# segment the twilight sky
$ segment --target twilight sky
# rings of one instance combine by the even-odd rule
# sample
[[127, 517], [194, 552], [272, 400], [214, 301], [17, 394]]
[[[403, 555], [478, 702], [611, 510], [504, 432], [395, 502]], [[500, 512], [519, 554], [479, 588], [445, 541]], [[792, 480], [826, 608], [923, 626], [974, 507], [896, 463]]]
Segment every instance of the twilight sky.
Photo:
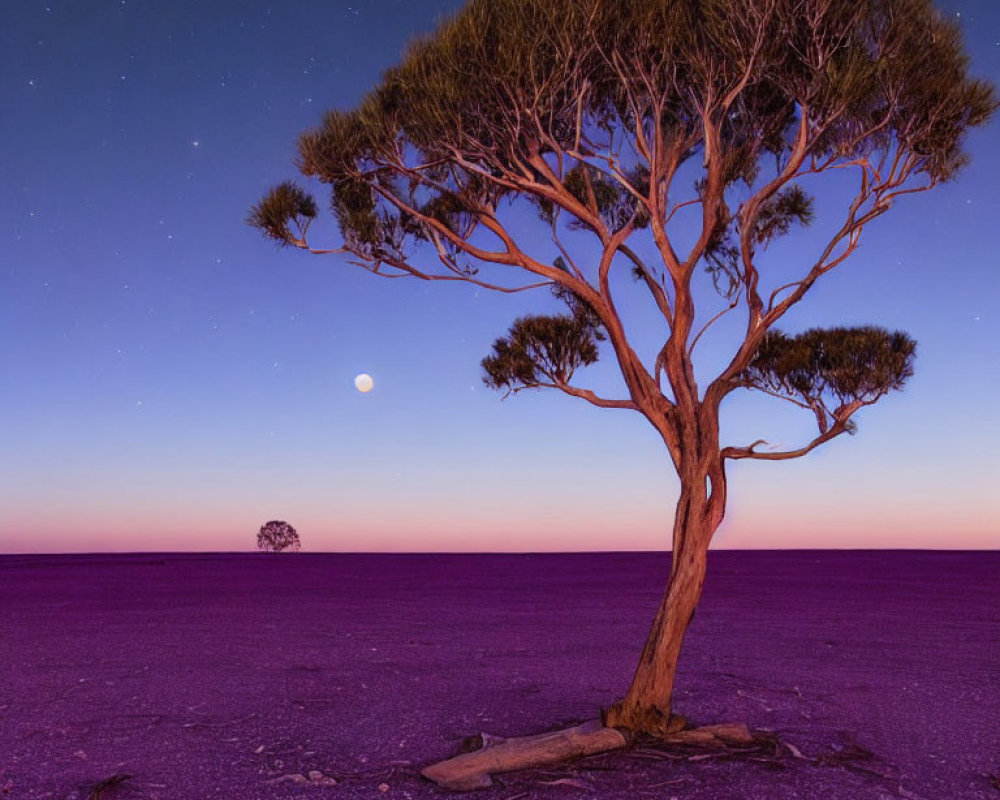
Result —
[[[0, 34], [0, 371], [0, 552], [254, 549], [256, 528], [267, 519], [285, 518], [298, 528], [305, 550], [633, 550], [667, 548], [677, 482], [662, 444], [646, 421], [632, 412], [600, 409], [557, 393], [526, 392], [504, 401], [481, 384], [479, 361], [518, 314], [557, 309], [547, 292], [506, 297], [462, 285], [380, 280], [334, 257], [275, 250], [243, 221], [265, 187], [294, 175], [295, 140], [327, 108], [353, 106], [415, 33], [426, 31], [459, 0], [213, 0], [26, 0], [9, 5]], [[1000, 381], [1000, 283], [993, 227], [1000, 218], [1000, 139], [996, 122], [968, 138], [973, 164], [953, 183], [907, 199], [867, 229], [859, 252], [815, 288], [784, 327], [871, 323], [907, 331], [919, 341], [915, 375], [906, 388], [858, 415], [859, 435], [839, 438], [799, 461], [730, 463], [730, 508], [715, 547], [882, 547], [995, 548], [1000, 545], [1000, 497], [995, 488], [1000, 437], [995, 404]], [[726, 444], [746, 444], [757, 438], [798, 447], [813, 435], [811, 418], [782, 402], [744, 392], [724, 405]], [[938, 7], [960, 17], [976, 74], [1000, 84], [1000, 5], [993, 0], [941, 0]], [[819, 197], [817, 224], [774, 252], [792, 266], [816, 251], [819, 233], [843, 207]], [[592, 367], [593, 386], [623, 397], [610, 363]], [[704, 347], [708, 367], [725, 351], [724, 330]], [[352, 383], [360, 371], [374, 376], [375, 390], [362, 396]]]

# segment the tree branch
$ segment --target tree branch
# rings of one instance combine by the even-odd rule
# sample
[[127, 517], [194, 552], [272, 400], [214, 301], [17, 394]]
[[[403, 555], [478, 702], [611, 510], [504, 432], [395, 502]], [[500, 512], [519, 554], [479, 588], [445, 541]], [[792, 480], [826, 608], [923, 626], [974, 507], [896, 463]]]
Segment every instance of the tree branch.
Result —
[[[906, 164], [899, 164], [898, 153], [888, 177], [877, 185], [872, 185], [865, 164], [857, 161], [851, 162], [861, 169], [861, 186], [850, 206], [844, 223], [828, 242], [816, 262], [802, 279], [782, 286], [771, 293], [767, 309], [760, 303], [757, 325], [748, 324], [747, 336], [727, 368], [713, 381], [706, 392], [706, 397], [717, 403], [737, 386], [731, 380], [749, 364], [764, 334], [794, 305], [800, 301], [817, 280], [843, 262], [857, 249], [864, 226], [890, 209], [893, 197], [901, 192], [891, 192], [909, 177]], [[793, 291], [776, 305], [774, 303], [779, 293], [794, 286]], [[933, 186], [933, 182], [904, 191], [910, 192], [925, 191]], [[847, 245], [839, 255], [832, 257], [835, 249], [846, 240]], [[860, 214], [861, 210], [871, 200], [871, 205], [868, 210]]]
[[624, 254], [636, 267], [640, 273], [657, 306], [669, 325], [672, 325], [673, 315], [669, 297], [664, 288], [655, 278], [646, 265], [631, 248], [623, 242], [618, 246], [618, 250]]
[[739, 212], [740, 228], [740, 255], [742, 260], [746, 302], [748, 311], [747, 334], [748, 339], [758, 326], [763, 307], [763, 302], [757, 290], [759, 274], [754, 263], [753, 239], [757, 217], [764, 203], [772, 197], [794, 178], [804, 162], [809, 150], [809, 108], [800, 107], [801, 118], [795, 143], [791, 153], [781, 172], [751, 197]]
[[773, 452], [757, 452], [754, 448], [760, 444], [765, 443], [765, 440], [759, 440], [746, 447], [724, 447], [721, 452], [722, 459], [736, 460], [749, 458], [760, 460], [786, 460], [804, 456], [820, 445], [849, 430], [845, 422], [838, 421], [829, 430], [813, 439], [809, 444], [796, 450]]
[[600, 397], [590, 390], [572, 386], [563, 382], [553, 382], [549, 383], [541, 382], [533, 384], [512, 388], [509, 393], [516, 394], [526, 389], [545, 388], [557, 389], [569, 395], [585, 400], [590, 403], [603, 408], [614, 408], [634, 410], [639, 410], [637, 405], [632, 400], [617, 400]]
[[[384, 254], [374, 259], [356, 250], [346, 247], [331, 249], [319, 249], [311, 247], [303, 241], [294, 240], [289, 243], [297, 248], [314, 255], [345, 254], [355, 255], [357, 259], [348, 259], [348, 262], [382, 278], [398, 278], [411, 277], [428, 281], [464, 281], [491, 290], [511, 294], [551, 285], [553, 281], [542, 281], [520, 286], [510, 287], [502, 286], [481, 280], [470, 274], [463, 274], [454, 262], [450, 265], [446, 263], [447, 268], [456, 273], [452, 275], [434, 274], [427, 273], [400, 259]], [[400, 271], [396, 273], [388, 273], [380, 270], [383, 263]], [[447, 256], [438, 249], [439, 258], [444, 262]]]
[[711, 318], [696, 335], [692, 341], [688, 349], [689, 356], [693, 351], [698, 341], [701, 337], [708, 329], [714, 323], [727, 313], [735, 308], [739, 302], [739, 296], [733, 299], [729, 305]]

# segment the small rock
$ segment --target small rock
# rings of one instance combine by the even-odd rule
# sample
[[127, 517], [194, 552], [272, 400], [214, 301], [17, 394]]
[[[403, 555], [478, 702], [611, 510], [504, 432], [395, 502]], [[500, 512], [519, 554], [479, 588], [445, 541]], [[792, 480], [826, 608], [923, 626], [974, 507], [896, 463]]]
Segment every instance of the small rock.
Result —
[[263, 744], [259, 746], [254, 750], [255, 755], [256, 754], [260, 754], [263, 752], [265, 748]]
[[384, 783], [383, 783], [378, 786], [378, 790], [383, 793], [384, 793], [388, 792], [390, 788], [388, 784]]
[[324, 779], [324, 775], [321, 771], [317, 770], [312, 770], [307, 773], [310, 780], [314, 781], [318, 781]]

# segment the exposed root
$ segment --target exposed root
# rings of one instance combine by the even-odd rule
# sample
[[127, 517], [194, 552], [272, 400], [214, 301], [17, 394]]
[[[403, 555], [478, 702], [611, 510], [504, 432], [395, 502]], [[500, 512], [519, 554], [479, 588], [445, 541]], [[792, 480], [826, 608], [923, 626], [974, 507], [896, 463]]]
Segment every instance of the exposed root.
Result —
[[719, 748], [752, 746], [759, 743], [760, 739], [749, 731], [745, 723], [724, 723], [681, 730], [659, 738], [667, 744]]
[[[533, 736], [506, 739], [483, 734], [462, 740], [459, 755], [425, 768], [420, 774], [444, 788], [460, 791], [489, 787], [492, 783], [491, 775], [555, 764], [624, 748], [633, 744], [637, 739], [630, 732], [604, 725], [595, 720], [572, 728]], [[744, 723], [727, 723], [674, 731], [655, 740], [658, 749], [642, 748], [633, 752], [640, 757], [675, 758], [689, 760], [746, 755], [777, 755], [774, 738], [752, 734]], [[569, 779], [561, 779], [561, 786]]]
[[[492, 774], [522, 770], [535, 770], [534, 778], [543, 785], [562, 785], [582, 788], [590, 786], [575, 776], [581, 771], [620, 769], [614, 751], [627, 749], [626, 758], [698, 762], [720, 760], [736, 760], [762, 763], [773, 769], [785, 769], [791, 759], [816, 767], [838, 767], [872, 775], [898, 783], [898, 769], [881, 763], [872, 752], [853, 742], [846, 745], [833, 745], [829, 752], [810, 755], [769, 731], [751, 731], [745, 723], [735, 722], [683, 728], [662, 736], [650, 736], [608, 726], [594, 720], [574, 727], [538, 735], [507, 739], [486, 734], [467, 737], [459, 747], [459, 755], [425, 768], [420, 775], [447, 789], [462, 791], [492, 786]], [[580, 761], [577, 768], [558, 771], [537, 768], [562, 764], [570, 761]], [[985, 775], [994, 787], [1000, 790], [1000, 775]], [[898, 792], [902, 797], [922, 800], [899, 785]]]
[[687, 729], [663, 738], [644, 737], [629, 754], [633, 756], [650, 759], [663, 759], [694, 762], [723, 759], [742, 759], [765, 762], [772, 765], [780, 764], [785, 759], [786, 749], [774, 735], [767, 733], [751, 732], [744, 723], [726, 723]]
[[687, 727], [688, 721], [683, 716], [665, 712], [654, 706], [647, 706], [640, 709], [626, 707], [623, 700], [618, 700], [602, 712], [602, 722], [608, 727], [620, 728], [661, 738], [683, 730]]

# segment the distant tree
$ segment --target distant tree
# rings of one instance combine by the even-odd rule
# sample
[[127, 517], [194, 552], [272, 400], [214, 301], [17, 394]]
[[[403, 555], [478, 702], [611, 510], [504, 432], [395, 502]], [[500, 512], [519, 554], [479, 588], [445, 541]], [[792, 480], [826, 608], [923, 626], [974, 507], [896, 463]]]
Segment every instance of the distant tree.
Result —
[[298, 534], [294, 527], [285, 521], [277, 520], [271, 520], [260, 527], [257, 538], [258, 550], [266, 552], [275, 552], [286, 551], [297, 552], [300, 548], [300, 542]]
[[[520, 317], [483, 362], [486, 384], [506, 392], [550, 387], [603, 408], [626, 409], [644, 415], [662, 441], [681, 482], [672, 531], [671, 576], [627, 693], [602, 714], [606, 724], [664, 737], [685, 723], [671, 712], [674, 678], [683, 638], [703, 588], [709, 543], [725, 514], [728, 461], [794, 459], [855, 428], [855, 413], [903, 386], [912, 373], [915, 345], [911, 337], [872, 326], [784, 332], [777, 327], [812, 288], [856, 252], [866, 227], [907, 195], [929, 190], [954, 177], [967, 160], [961, 143], [968, 128], [985, 124], [996, 106], [992, 85], [970, 77], [959, 28], [921, 0], [473, 0], [431, 34], [416, 40], [353, 111], [332, 110], [298, 141], [302, 173], [328, 185], [343, 244], [332, 250], [313, 249], [306, 237], [318, 205], [294, 182], [277, 185], [252, 208], [249, 221], [275, 242], [316, 253], [347, 253], [351, 262], [381, 276], [464, 282], [508, 293], [552, 285], [569, 305], [568, 315]], [[817, 434], [799, 447], [780, 450], [720, 441], [720, 408], [731, 393], [754, 389], [802, 408], [816, 418]], [[842, 200], [844, 215], [827, 228], [795, 278], [784, 278], [770, 246], [813, 221], [817, 191], [831, 204]], [[715, 377], [696, 381], [696, 345], [725, 314], [739, 315], [739, 334]], [[573, 382], [576, 372], [597, 359], [602, 338], [621, 371], [626, 396], [606, 398]], [[641, 346], [619, 311], [633, 280], [659, 315], [661, 338]], [[536, 212], [538, 228], [527, 225], [524, 209]]]

